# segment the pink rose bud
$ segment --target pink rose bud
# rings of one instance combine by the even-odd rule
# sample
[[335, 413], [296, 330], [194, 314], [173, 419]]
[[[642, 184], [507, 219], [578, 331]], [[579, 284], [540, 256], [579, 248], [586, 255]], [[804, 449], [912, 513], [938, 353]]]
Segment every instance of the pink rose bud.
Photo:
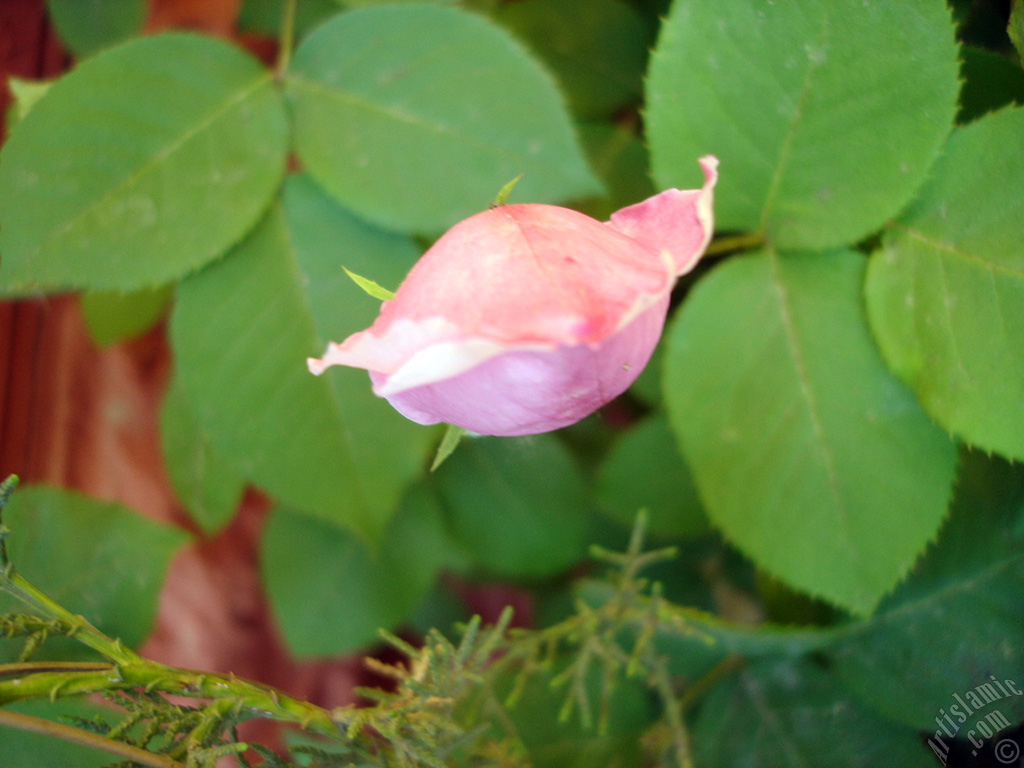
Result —
[[626, 390], [643, 370], [660, 336], [676, 277], [693, 269], [712, 237], [712, 194], [717, 177], [717, 160], [709, 155], [699, 161], [706, 179], [702, 190], [671, 189], [613, 214], [607, 224], [566, 208], [541, 204], [501, 205], [457, 223], [426, 252], [369, 329], [354, 334], [340, 344], [330, 343], [322, 359], [309, 359], [309, 370], [318, 375], [331, 364], [368, 369], [375, 392], [408, 418], [423, 425], [445, 422], [482, 434], [511, 436], [547, 432], [579, 421]]

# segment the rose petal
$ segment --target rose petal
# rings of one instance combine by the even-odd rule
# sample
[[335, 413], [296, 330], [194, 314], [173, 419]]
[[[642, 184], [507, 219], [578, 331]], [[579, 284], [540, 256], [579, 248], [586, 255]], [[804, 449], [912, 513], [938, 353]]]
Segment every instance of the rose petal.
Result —
[[441, 317], [432, 317], [414, 321], [399, 317], [382, 335], [375, 334], [374, 327], [351, 335], [341, 345], [330, 341], [322, 359], [307, 358], [308, 369], [315, 375], [319, 375], [329, 366], [340, 365], [390, 373], [395, 372], [419, 351], [429, 346], [457, 339], [461, 336], [458, 327]]
[[699, 190], [687, 190], [669, 189], [642, 202], [619, 210], [611, 215], [609, 224], [612, 228], [657, 250], [665, 249], [672, 254], [677, 276], [688, 272], [694, 267], [710, 241], [713, 231], [713, 215], [712, 210], [713, 190], [717, 182], [717, 158], [706, 156], [699, 160], [705, 179], [704, 186]]
[[[433, 381], [453, 376], [511, 346], [537, 348], [599, 343], [669, 293], [675, 280], [672, 260], [595, 220], [571, 210], [547, 205], [504, 206], [475, 215], [452, 228], [423, 256], [369, 329], [352, 335], [341, 344], [330, 344], [322, 359], [308, 359], [309, 370], [317, 375], [330, 365], [345, 365], [395, 375], [403, 366], [440, 371], [437, 365], [412, 360], [420, 351], [437, 344], [456, 344], [448, 359], [457, 364], [446, 374], [433, 374]], [[429, 383], [419, 374], [409, 376], [410, 382]], [[468, 347], [475, 347], [474, 354], [461, 354]], [[486, 344], [498, 345], [482, 353]]]
[[454, 226], [418, 262], [371, 329], [379, 337], [399, 318], [417, 320], [441, 316], [459, 328], [464, 337], [488, 338], [500, 342], [594, 343], [606, 337], [634, 307], [638, 295], [658, 296], [671, 286], [673, 276], [660, 256], [639, 243], [576, 211], [547, 205], [509, 205], [482, 212]]
[[[627, 326], [598, 345], [561, 346], [551, 350], [514, 349], [493, 357], [472, 369], [442, 381], [385, 395], [392, 406], [408, 418], [421, 424], [450, 423], [481, 434], [510, 436], [532, 434], [554, 430], [578, 421], [626, 390], [644, 368], [661, 334], [669, 299], [668, 294]], [[388, 382], [385, 374], [370, 372], [375, 391], [386, 391]]]

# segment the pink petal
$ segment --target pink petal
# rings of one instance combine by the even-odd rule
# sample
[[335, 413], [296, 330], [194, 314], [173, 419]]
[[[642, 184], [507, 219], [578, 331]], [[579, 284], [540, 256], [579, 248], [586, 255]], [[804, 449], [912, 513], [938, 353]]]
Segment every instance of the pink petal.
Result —
[[[330, 344], [322, 359], [308, 359], [309, 370], [317, 375], [330, 365], [345, 365], [396, 375], [403, 366], [424, 367], [424, 358], [413, 361], [415, 355], [436, 344], [468, 345], [476, 351], [464, 355], [465, 349], [456, 345], [450, 358], [456, 364], [444, 375], [434, 363], [434, 381], [452, 376], [512, 346], [540, 348], [598, 343], [669, 293], [675, 280], [671, 260], [594, 219], [568, 209], [545, 205], [502, 206], [473, 216], [450, 229], [416, 264], [392, 300], [383, 302], [380, 315], [369, 329], [352, 335], [341, 344]], [[410, 381], [429, 383], [420, 373], [409, 374]]]
[[638, 295], [659, 296], [671, 287], [673, 276], [663, 258], [643, 245], [576, 211], [547, 205], [509, 205], [482, 212], [454, 226], [421, 259], [406, 278], [394, 299], [386, 303], [371, 331], [381, 337], [397, 319], [418, 320], [440, 316], [459, 328], [463, 337], [480, 337], [508, 343], [593, 343], [607, 337], [635, 307]]
[[[578, 421], [626, 390], [643, 370], [661, 334], [669, 299], [668, 293], [627, 326], [598, 345], [561, 346], [553, 350], [510, 350], [458, 375], [435, 383], [406, 390], [386, 396], [392, 406], [408, 418], [421, 424], [450, 423], [481, 434], [510, 436], [540, 433], [560, 428]], [[375, 391], [387, 390], [387, 375], [370, 371]]]
[[666, 250], [672, 254], [677, 276], [686, 273], [694, 267], [710, 241], [713, 231], [713, 215], [712, 210], [713, 190], [717, 181], [717, 158], [706, 156], [699, 160], [706, 181], [701, 190], [687, 190], [669, 189], [642, 202], [619, 210], [611, 215], [609, 226], [655, 250]]
[[[320, 375], [328, 366], [341, 365], [394, 373], [419, 351], [432, 345], [458, 339], [461, 335], [458, 327], [443, 318], [437, 316], [415, 321], [399, 317], [380, 335], [374, 332], [376, 324], [369, 329], [351, 335], [341, 344], [330, 342], [322, 359], [310, 358], [306, 361], [310, 371], [315, 375]], [[391, 302], [385, 302], [382, 309], [387, 306]]]

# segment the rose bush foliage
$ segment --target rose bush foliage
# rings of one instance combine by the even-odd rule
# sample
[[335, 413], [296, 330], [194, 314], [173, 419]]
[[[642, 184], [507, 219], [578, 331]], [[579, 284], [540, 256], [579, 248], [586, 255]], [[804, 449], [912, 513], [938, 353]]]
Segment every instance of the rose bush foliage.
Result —
[[[9, 298], [83, 290], [91, 327], [138, 332], [174, 294], [168, 327], [175, 376], [164, 413], [167, 474], [206, 536], [227, 523], [245, 482], [275, 502], [259, 544], [260, 573], [286, 646], [298, 658], [346, 653], [373, 642], [375, 617], [416, 632], [462, 619], [477, 582], [517, 581], [537, 625], [602, 600], [586, 545], [622, 546], [638, 506], [649, 505], [656, 542], [676, 546], [679, 557], [651, 572], [665, 596], [686, 608], [646, 613], [672, 690], [700, 699], [681, 711], [698, 765], [854, 765], [955, 763], [968, 731], [924, 745], [940, 710], [990, 678], [1015, 679], [1022, 667], [1024, 459], [1024, 278], [1019, 226], [1024, 210], [1024, 77], [1010, 40], [1020, 40], [1020, 3], [1007, 36], [1005, 4], [866, 0], [534, 0], [446, 4], [300, 1], [293, 40], [277, 0], [245, 0], [239, 23], [280, 36], [294, 48], [271, 68], [233, 43], [191, 33], [143, 36], [138, 3], [98, 0], [71, 47], [92, 52], [52, 85], [25, 86], [0, 161], [0, 291]], [[640, 749], [680, 729], [644, 697], [614, 712], [604, 737], [558, 730], [539, 693], [519, 703], [517, 729], [534, 764], [641, 765]], [[109, 568], [110, 596], [131, 580], [158, 581], [167, 552], [140, 539], [137, 574]], [[443, 420], [489, 436], [464, 441], [434, 474], [429, 471], [442, 431], [410, 422], [394, 409], [425, 425]], [[111, 531], [77, 524], [68, 546], [102, 569]], [[55, 586], [84, 610], [107, 601], [74, 592], [100, 582], [54, 568]], [[383, 307], [350, 281], [343, 268], [393, 287], [406, 280]], [[78, 515], [82, 500], [44, 493], [47, 518]], [[502, 184], [522, 172], [514, 203], [479, 213]], [[695, 157], [721, 160], [711, 237], [712, 161], [702, 184]], [[80, 38], [131, 4], [134, 15], [91, 42]], [[80, 3], [49, 1], [64, 31]], [[1024, 717], [1019, 701], [998, 703], [1012, 724]], [[132, 609], [151, 616], [149, 596]]]

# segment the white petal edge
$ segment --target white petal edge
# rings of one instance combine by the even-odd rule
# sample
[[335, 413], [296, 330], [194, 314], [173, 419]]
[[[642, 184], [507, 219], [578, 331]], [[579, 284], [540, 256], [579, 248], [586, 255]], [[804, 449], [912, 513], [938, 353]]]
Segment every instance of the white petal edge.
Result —
[[[712, 155], [706, 155], [697, 160], [705, 175], [705, 183], [700, 192], [695, 205], [698, 218], [703, 228], [704, 238], [699, 253], [703, 255], [713, 236], [714, 223], [713, 206], [714, 191], [717, 181], [717, 171], [719, 164], [718, 158]], [[700, 258], [693, 260], [690, 266], [691, 270]]]
[[522, 345], [510, 346], [483, 339], [472, 338], [467, 340], [434, 344], [417, 351], [396, 371], [385, 379], [379, 388], [375, 387], [375, 394], [385, 397], [418, 387], [442, 381], [464, 373], [498, 355], [514, 351], [544, 351], [553, 349], [555, 345]]

